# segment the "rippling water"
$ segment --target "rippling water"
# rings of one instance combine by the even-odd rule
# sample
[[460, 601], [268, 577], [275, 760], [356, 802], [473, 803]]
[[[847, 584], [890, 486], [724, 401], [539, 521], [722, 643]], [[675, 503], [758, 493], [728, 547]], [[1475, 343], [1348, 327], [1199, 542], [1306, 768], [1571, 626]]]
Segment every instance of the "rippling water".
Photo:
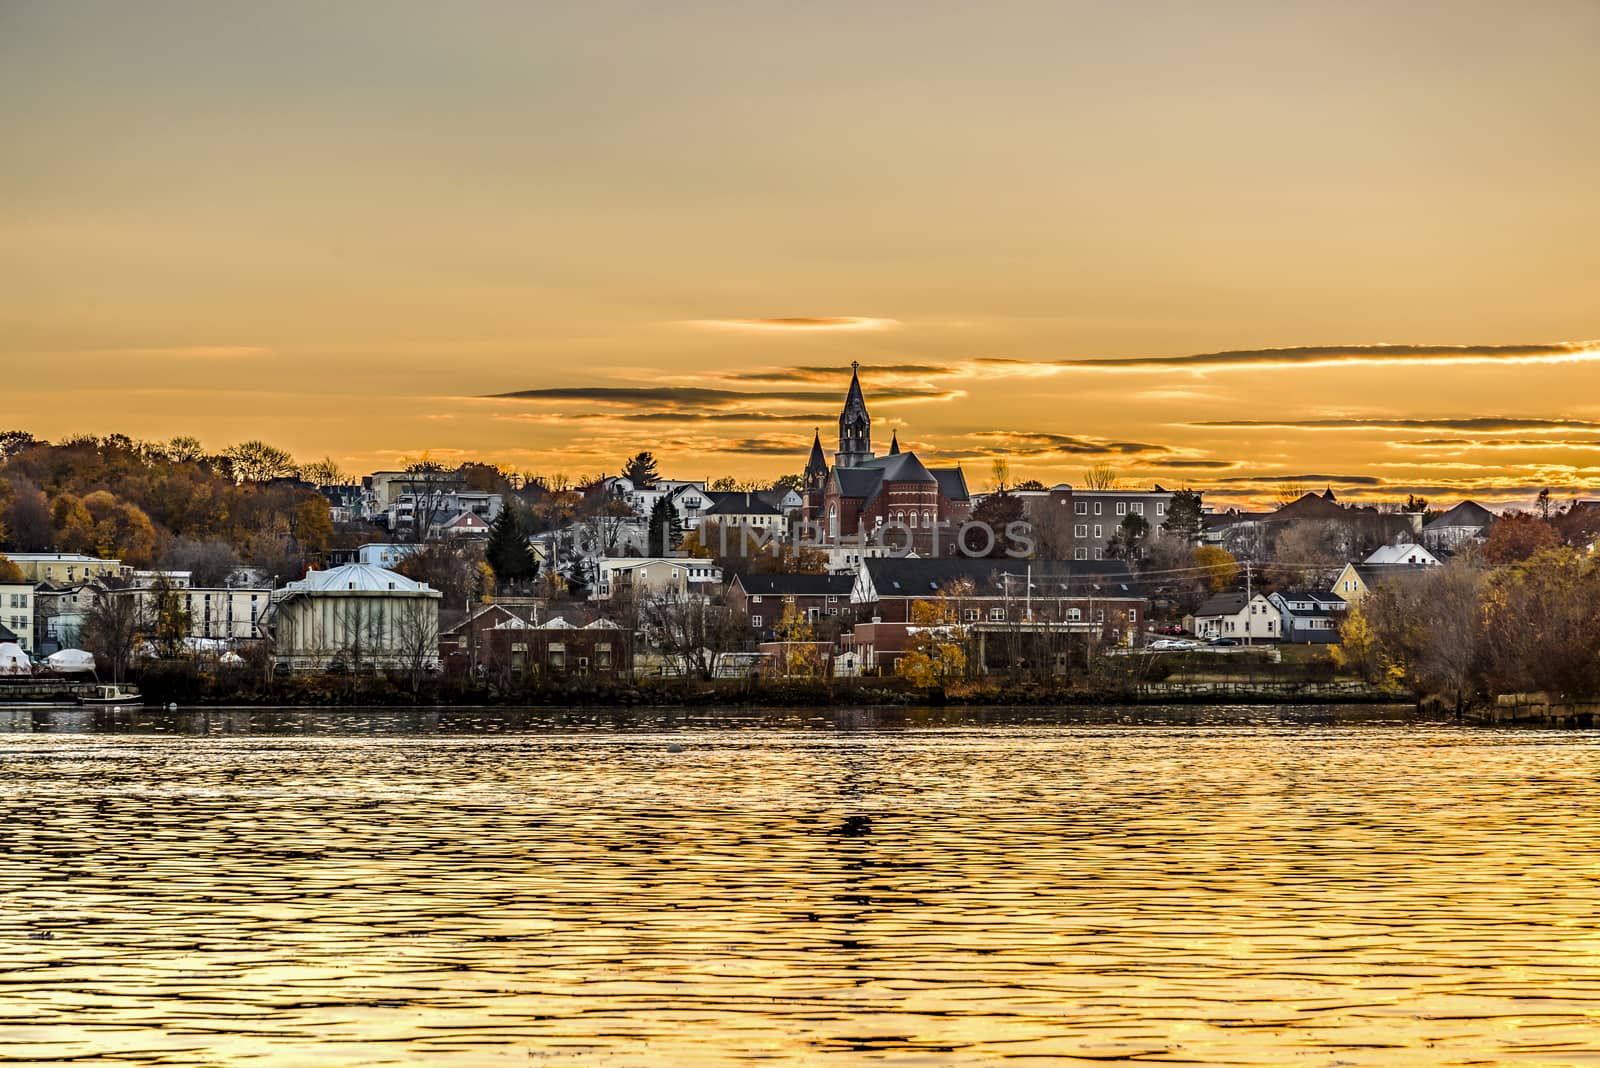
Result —
[[25, 1063], [562, 1065], [1117, 1061], [1250, 1065], [1571, 1064], [1600, 1062], [1600, 741], [1594, 734], [1483, 730], [1325, 710], [997, 714], [985, 725], [841, 729], [608, 728], [513, 715], [227, 714], [0, 713], [0, 931], [0, 1055]]

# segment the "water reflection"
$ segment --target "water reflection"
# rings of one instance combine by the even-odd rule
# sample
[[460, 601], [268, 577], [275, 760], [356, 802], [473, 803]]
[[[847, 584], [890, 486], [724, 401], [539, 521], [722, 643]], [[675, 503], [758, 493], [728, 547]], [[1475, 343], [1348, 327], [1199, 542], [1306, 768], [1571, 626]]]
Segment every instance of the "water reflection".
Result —
[[1568, 1064], [1600, 1057], [1600, 938], [1594, 917], [1600, 748], [1592, 734], [1471, 730], [1362, 709], [997, 712], [985, 727], [926, 727], [947, 713], [911, 713], [896, 730], [852, 713], [855, 730], [717, 730], [631, 717], [627, 728], [561, 711], [87, 713], [33, 710], [0, 740], [0, 1054], [22, 1062], [362, 1064], [914, 1063], [1082, 1058], [1216, 1064]]

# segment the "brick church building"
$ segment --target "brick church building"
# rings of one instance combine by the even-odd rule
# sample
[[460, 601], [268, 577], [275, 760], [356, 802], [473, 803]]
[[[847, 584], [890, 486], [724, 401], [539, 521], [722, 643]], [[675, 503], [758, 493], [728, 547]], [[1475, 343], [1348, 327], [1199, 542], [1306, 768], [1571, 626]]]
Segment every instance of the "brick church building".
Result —
[[956, 531], [971, 517], [972, 500], [960, 467], [929, 469], [911, 452], [901, 452], [894, 434], [887, 456], [877, 457], [871, 443], [871, 421], [859, 381], [858, 363], [852, 363], [852, 378], [839, 420], [838, 448], [830, 469], [817, 433], [805, 470], [805, 518], [821, 530], [824, 544], [837, 545], [861, 535], [870, 539], [877, 531], [892, 548], [904, 545], [908, 536], [917, 555], [934, 555], [935, 527], [938, 523], [937, 556], [954, 555]]

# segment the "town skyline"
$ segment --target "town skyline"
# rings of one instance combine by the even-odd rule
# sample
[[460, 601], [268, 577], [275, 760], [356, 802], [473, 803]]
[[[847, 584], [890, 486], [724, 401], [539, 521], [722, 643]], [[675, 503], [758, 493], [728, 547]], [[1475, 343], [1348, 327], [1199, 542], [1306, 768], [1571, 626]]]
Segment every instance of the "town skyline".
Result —
[[773, 9], [408, 8], [149, 4], [134, 10], [12, 3], [0, 15], [0, 132], [15, 151], [0, 181], [5, 252], [0, 253], [0, 351], [15, 368], [5, 423], [47, 439], [114, 431], [152, 440], [194, 434], [212, 449], [255, 438], [359, 472], [419, 457], [500, 462], [531, 473], [603, 473], [642, 448], [682, 477], [768, 478], [797, 471], [815, 426], [826, 431], [851, 361], [860, 361], [882, 434], [984, 482], [991, 458], [1005, 456], [1015, 478], [1073, 482], [1102, 462], [1134, 484], [1195, 485], [1217, 504], [1272, 500], [1286, 483], [1368, 500], [1423, 496], [1525, 506], [1539, 489], [1584, 496], [1600, 487], [1600, 404], [1595, 397], [1600, 208], [1590, 189], [1600, 154], [1591, 115], [1600, 75], [1588, 58], [1600, 14], [1591, 4], [1550, 2], [1514, 14], [1493, 3], [1407, 7], [1227, 3], [1208, 10], [1017, 3], [995, 12], [896, 4]]

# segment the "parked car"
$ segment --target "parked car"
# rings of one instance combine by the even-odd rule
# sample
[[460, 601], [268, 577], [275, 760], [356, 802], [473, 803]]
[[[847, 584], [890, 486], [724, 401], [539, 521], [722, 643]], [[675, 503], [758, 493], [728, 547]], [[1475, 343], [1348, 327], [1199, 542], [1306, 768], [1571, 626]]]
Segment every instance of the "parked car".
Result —
[[1168, 651], [1185, 650], [1195, 648], [1199, 643], [1188, 640], [1162, 638], [1151, 642], [1146, 648], [1156, 651]]
[[1213, 647], [1228, 647], [1237, 646], [1240, 644], [1238, 640], [1226, 637], [1217, 637], [1210, 640], [1208, 644]]

